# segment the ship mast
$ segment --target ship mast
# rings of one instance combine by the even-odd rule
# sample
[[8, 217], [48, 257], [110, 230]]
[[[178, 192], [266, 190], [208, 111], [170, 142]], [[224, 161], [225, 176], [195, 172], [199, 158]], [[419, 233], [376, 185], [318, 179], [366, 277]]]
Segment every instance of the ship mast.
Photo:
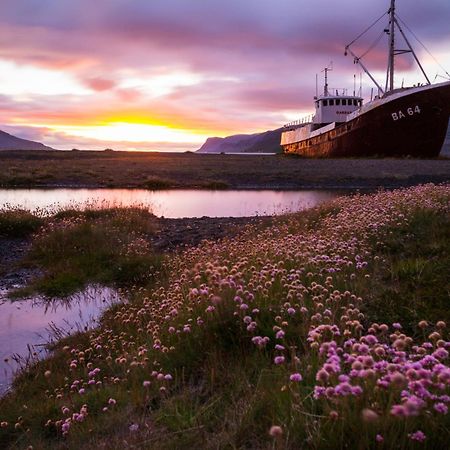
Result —
[[[423, 75], [426, 80], [427, 84], [431, 84], [429, 79], [415, 52], [403, 30], [396, 15], [396, 9], [395, 0], [390, 0], [390, 9], [385, 13], [371, 25], [349, 44], [345, 48], [345, 54], [350, 53], [354, 59], [354, 63], [359, 64], [376, 86], [381, 95], [394, 90], [395, 60], [395, 56], [407, 53], [411, 53], [414, 59], [418, 65]], [[360, 59], [363, 58], [358, 56], [349, 47], [365, 34], [384, 17], [387, 15], [389, 16], [389, 26], [383, 31], [389, 35], [389, 47], [388, 64], [386, 76], [386, 83], [384, 91]], [[406, 44], [407, 49], [396, 49], [396, 26], [401, 34]], [[373, 46], [372, 46], [363, 56], [367, 54]]]
[[390, 91], [394, 89], [394, 75], [395, 53], [395, 0], [391, 0], [391, 6], [388, 12], [390, 16], [390, 27], [389, 34], [390, 32], [389, 49], [389, 53], [388, 74], [387, 78], [389, 79], [389, 90], [387, 85], [386, 87], [386, 91]]

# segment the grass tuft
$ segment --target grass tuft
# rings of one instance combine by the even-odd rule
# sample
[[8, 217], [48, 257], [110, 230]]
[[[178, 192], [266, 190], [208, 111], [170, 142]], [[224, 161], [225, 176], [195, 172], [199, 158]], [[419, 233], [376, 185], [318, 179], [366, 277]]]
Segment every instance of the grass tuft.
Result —
[[2, 209], [0, 212], [0, 237], [11, 237], [16, 238], [21, 237], [25, 237], [37, 231], [43, 225], [43, 219], [28, 211], [20, 209]]

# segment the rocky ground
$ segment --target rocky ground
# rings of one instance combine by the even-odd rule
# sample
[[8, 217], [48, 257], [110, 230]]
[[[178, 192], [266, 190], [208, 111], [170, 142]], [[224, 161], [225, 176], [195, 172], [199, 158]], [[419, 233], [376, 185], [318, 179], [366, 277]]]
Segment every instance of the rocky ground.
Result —
[[25, 285], [28, 280], [35, 274], [35, 271], [22, 267], [19, 263], [28, 252], [31, 242], [29, 239], [13, 238], [0, 238], [0, 300], [5, 291], [16, 288], [16, 287]]

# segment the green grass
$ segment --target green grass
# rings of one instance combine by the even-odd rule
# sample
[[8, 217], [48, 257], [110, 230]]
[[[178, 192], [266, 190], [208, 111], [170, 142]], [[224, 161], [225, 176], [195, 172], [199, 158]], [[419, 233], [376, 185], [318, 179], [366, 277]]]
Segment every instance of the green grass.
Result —
[[400, 228], [390, 235], [378, 255], [379, 261], [374, 270], [372, 281], [367, 287], [367, 295], [369, 299], [363, 308], [372, 322], [400, 322], [408, 333], [418, 332], [417, 323], [424, 318], [433, 323], [439, 320], [450, 322], [450, 289], [448, 283], [450, 276], [450, 219], [448, 215], [438, 214], [428, 211], [417, 211], [412, 217], [408, 227]]

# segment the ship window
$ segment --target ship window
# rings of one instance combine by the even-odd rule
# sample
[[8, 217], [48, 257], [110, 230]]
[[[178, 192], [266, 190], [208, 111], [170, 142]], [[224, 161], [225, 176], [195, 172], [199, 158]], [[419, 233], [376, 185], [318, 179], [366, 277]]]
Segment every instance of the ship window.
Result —
[[336, 105], [339, 106], [341, 102], [340, 99], [336, 99]]
[[347, 100], [346, 99], [342, 99], [342, 105], [345, 106], [347, 105]]
[[328, 100], [323, 100], [323, 106], [328, 106]]
[[334, 106], [334, 101], [332, 98], [330, 101], [329, 99], [329, 104], [330, 106]]

